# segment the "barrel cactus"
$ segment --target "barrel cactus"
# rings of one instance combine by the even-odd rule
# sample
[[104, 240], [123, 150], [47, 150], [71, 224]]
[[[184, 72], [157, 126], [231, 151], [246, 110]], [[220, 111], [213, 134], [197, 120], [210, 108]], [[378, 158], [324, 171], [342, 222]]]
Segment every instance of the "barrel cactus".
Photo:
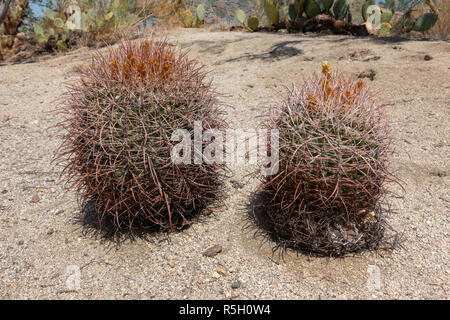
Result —
[[[210, 164], [176, 163], [172, 161], [172, 135], [176, 129], [183, 129], [192, 134], [195, 121], [202, 121], [203, 130], [224, 128], [225, 124], [221, 119], [222, 109], [218, 103], [217, 96], [202, 66], [186, 57], [185, 53], [174, 48], [165, 40], [150, 39], [139, 43], [134, 42], [122, 43], [118, 48], [111, 48], [104, 54], [98, 53], [94, 55], [92, 62], [80, 70], [80, 79], [70, 84], [60, 111], [65, 119], [59, 124], [64, 133], [57, 158], [67, 164], [63, 172], [69, 182], [68, 186], [75, 189], [84, 203], [95, 203], [99, 227], [114, 231], [145, 229], [168, 231], [179, 229], [190, 223], [190, 219], [216, 198], [221, 182], [222, 164]], [[190, 148], [198, 154], [197, 150], [189, 143]]]
[[387, 243], [383, 234], [387, 226], [384, 213], [388, 208], [386, 182], [397, 181], [389, 169], [388, 163], [391, 152], [391, 139], [383, 105], [378, 102], [372, 90], [361, 80], [356, 81], [336, 72], [331, 72], [329, 64], [324, 63], [322, 74], [317, 74], [305, 80], [300, 87], [294, 85], [283, 100], [270, 111], [266, 129], [279, 129], [279, 172], [266, 178], [255, 193], [255, 200], [251, 216], [278, 244], [312, 254], [331, 256], [338, 256], [364, 249], [375, 249]]

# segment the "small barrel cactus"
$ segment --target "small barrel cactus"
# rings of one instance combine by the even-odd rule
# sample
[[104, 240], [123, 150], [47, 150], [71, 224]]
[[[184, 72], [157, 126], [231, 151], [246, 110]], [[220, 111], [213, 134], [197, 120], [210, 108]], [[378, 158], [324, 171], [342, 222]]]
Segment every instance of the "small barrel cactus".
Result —
[[[84, 203], [95, 203], [99, 226], [108, 230], [135, 230], [141, 227], [166, 231], [182, 228], [212, 200], [216, 198], [221, 179], [222, 164], [208, 164], [176, 163], [172, 161], [172, 136], [175, 130], [184, 129], [191, 134], [194, 130], [194, 121], [202, 121], [203, 130], [224, 128], [225, 124], [221, 119], [222, 110], [218, 103], [217, 96], [202, 66], [168, 44], [166, 40], [158, 41], [151, 39], [138, 43], [134, 42], [122, 43], [119, 47], [109, 49], [106, 54], [97, 53], [90, 64], [81, 70], [80, 79], [70, 85], [64, 97], [65, 103], [60, 110], [65, 119], [59, 126], [65, 131], [58, 158], [67, 164], [63, 172], [69, 180], [69, 185], [77, 191]], [[191, 150], [197, 151], [192, 141]]]
[[329, 64], [324, 63], [322, 74], [317, 74], [306, 80], [300, 87], [294, 86], [290, 89], [286, 98], [276, 107], [272, 109], [266, 129], [279, 129], [279, 172], [265, 179], [255, 194], [255, 204], [252, 214], [258, 225], [264, 228], [278, 244], [312, 254], [332, 256], [339, 256], [365, 248], [370, 249], [376, 248], [385, 243], [383, 235], [386, 224], [383, 212], [386, 208], [383, 202], [387, 193], [385, 183], [397, 180], [388, 169], [391, 140], [382, 104], [378, 103], [373, 93], [362, 80], [355, 81], [335, 72], [331, 72]]

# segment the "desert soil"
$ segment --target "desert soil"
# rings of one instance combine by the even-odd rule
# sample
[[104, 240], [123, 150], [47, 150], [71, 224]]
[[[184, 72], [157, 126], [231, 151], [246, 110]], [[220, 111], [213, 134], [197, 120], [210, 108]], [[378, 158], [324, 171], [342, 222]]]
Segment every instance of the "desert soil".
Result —
[[[449, 299], [449, 295], [450, 117], [450, 43], [439, 41], [389, 41], [341, 36], [314, 36], [279, 34], [178, 30], [171, 33], [170, 40], [184, 48], [190, 48], [189, 56], [199, 60], [207, 66], [218, 90], [224, 94], [222, 101], [228, 105], [226, 119], [232, 128], [254, 129], [270, 105], [276, 102], [283, 86], [319, 70], [323, 60], [352, 77], [371, 69], [375, 75], [373, 81], [366, 79], [380, 94], [380, 98], [391, 106], [387, 111], [392, 121], [398, 153], [391, 164], [405, 184], [404, 198], [391, 198], [395, 214], [389, 215], [389, 222], [402, 236], [402, 245], [393, 252], [367, 252], [344, 258], [315, 258], [289, 251], [282, 257], [271, 252], [274, 244], [253, 236], [253, 231], [242, 228], [247, 224], [245, 206], [258, 182], [245, 176], [254, 168], [248, 165], [231, 167], [231, 177], [225, 182], [224, 205], [214, 206], [213, 212], [187, 230], [169, 235], [153, 235], [148, 239], [126, 240], [119, 246], [80, 225], [81, 212], [74, 193], [65, 191], [59, 176], [62, 164], [50, 162], [60, 141], [52, 126], [59, 121], [58, 115], [47, 113], [58, 105], [58, 97], [65, 91], [64, 82], [76, 78], [76, 66], [88, 63], [92, 51], [79, 50], [63, 56], [42, 58], [34, 63], [0, 65], [0, 137], [1, 141], [0, 184], [0, 299], [92, 299], [101, 298], [124, 299], [377, 299]], [[223, 251], [212, 258], [201, 254], [214, 245], [222, 245]], [[73, 288], [75, 272], [72, 266], [80, 269], [80, 289]]]

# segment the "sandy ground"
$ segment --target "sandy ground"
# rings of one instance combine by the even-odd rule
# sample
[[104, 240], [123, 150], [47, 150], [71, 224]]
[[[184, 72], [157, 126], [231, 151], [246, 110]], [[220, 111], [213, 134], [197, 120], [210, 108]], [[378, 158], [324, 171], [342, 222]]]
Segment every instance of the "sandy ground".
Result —
[[[90, 51], [82, 50], [63, 56], [46, 58], [34, 63], [0, 66], [0, 299], [89, 299], [100, 298], [151, 299], [309, 299], [343, 298], [370, 299], [449, 299], [449, 225], [450, 189], [450, 43], [435, 41], [384, 42], [371, 39], [357, 39], [340, 36], [313, 36], [189, 31], [184, 30], [172, 35], [182, 47], [191, 47], [190, 56], [207, 65], [218, 89], [226, 95], [222, 100], [230, 106], [227, 120], [233, 128], [250, 129], [256, 127], [258, 119], [277, 98], [276, 93], [292, 81], [319, 69], [321, 60], [329, 60], [332, 65], [353, 76], [371, 68], [377, 73], [371, 84], [381, 92], [381, 98], [392, 105], [388, 112], [392, 118], [398, 153], [392, 164], [405, 182], [406, 192], [403, 199], [392, 199], [396, 213], [388, 218], [396, 230], [403, 233], [403, 246], [392, 253], [363, 253], [356, 256], [337, 259], [313, 258], [290, 251], [282, 259], [272, 252], [273, 243], [264, 244], [249, 231], [244, 229], [246, 213], [242, 208], [249, 202], [250, 194], [258, 182], [244, 177], [252, 170], [251, 166], [231, 167], [233, 176], [226, 182], [225, 205], [219, 206], [205, 220], [182, 232], [169, 235], [155, 235], [149, 240], [126, 241], [120, 246], [102, 239], [80, 225], [78, 219], [81, 214], [74, 193], [64, 193], [64, 185], [58, 182], [61, 166], [50, 161], [59, 142], [54, 130], [47, 128], [58, 121], [56, 116], [47, 112], [57, 105], [56, 99], [64, 90], [63, 82], [74, 76], [75, 66], [88, 62]], [[201, 254], [212, 245], [221, 245], [224, 250], [212, 259]], [[76, 289], [77, 267], [80, 272], [80, 289]], [[432, 59], [423, 59], [428, 54]]]

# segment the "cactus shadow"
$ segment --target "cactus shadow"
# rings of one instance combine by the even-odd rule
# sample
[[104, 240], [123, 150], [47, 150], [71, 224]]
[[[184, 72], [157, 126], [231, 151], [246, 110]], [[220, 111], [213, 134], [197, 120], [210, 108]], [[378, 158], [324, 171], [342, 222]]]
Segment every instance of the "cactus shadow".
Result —
[[[151, 224], [145, 225], [140, 225], [131, 229], [118, 229], [112, 220], [107, 219], [101, 227], [99, 224], [98, 213], [95, 207], [95, 200], [88, 200], [81, 204], [80, 213], [74, 220], [75, 225], [81, 226], [83, 236], [86, 235], [108, 242], [114, 242], [118, 245], [128, 240], [133, 241], [139, 239], [150, 242], [160, 239], [162, 237], [169, 238], [169, 232], [163, 232], [156, 226]], [[204, 208], [199, 208], [187, 218], [188, 223], [184, 226], [170, 232], [180, 232], [190, 227], [193, 223], [198, 222], [205, 218], [201, 214]]]
[[216, 62], [215, 65], [219, 65], [232, 62], [249, 61], [259, 60], [262, 61], [277, 61], [287, 59], [296, 56], [304, 54], [304, 51], [295, 47], [295, 45], [303, 42], [303, 40], [292, 40], [290, 41], [284, 41], [277, 43], [270, 48], [270, 51], [258, 54], [246, 54], [241, 56], [220, 61]]
[[399, 36], [390, 36], [388, 37], [369, 37], [369, 38], [372, 42], [376, 42], [378, 44], [389, 44], [407, 42], [411, 42], [409, 41], [416, 42], [418, 41], [423, 42], [432, 42], [440, 39], [427, 38], [423, 37], [419, 38], [411, 38]]
[[181, 42], [180, 44], [181, 48], [189, 48], [196, 45], [200, 47], [199, 52], [202, 53], [215, 54], [217, 55], [222, 53], [226, 48], [229, 45], [237, 43], [244, 41], [248, 41], [248, 38], [244, 37], [240, 37], [230, 40], [196, 40], [188, 42]]

